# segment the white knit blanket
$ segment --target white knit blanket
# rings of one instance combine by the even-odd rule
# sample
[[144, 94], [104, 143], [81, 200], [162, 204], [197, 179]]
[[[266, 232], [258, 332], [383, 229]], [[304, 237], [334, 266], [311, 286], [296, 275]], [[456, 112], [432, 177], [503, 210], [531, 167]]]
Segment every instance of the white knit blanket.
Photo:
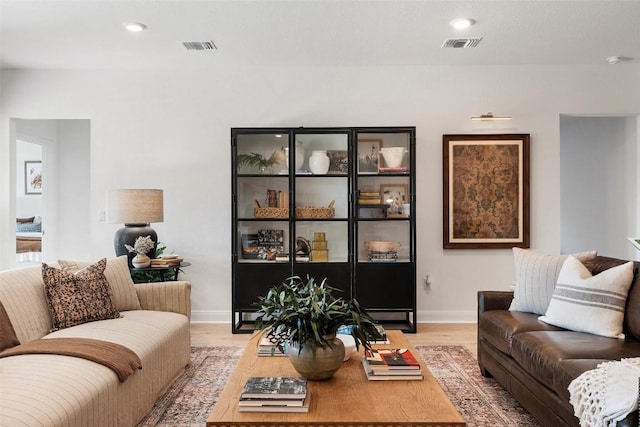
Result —
[[570, 395], [570, 402], [573, 406], [575, 416], [579, 418], [581, 427], [615, 427], [617, 421], [624, 419], [628, 414], [638, 408], [638, 399], [640, 372], [640, 358], [630, 358], [617, 361], [603, 362], [594, 369], [585, 372], [571, 382], [568, 388]]

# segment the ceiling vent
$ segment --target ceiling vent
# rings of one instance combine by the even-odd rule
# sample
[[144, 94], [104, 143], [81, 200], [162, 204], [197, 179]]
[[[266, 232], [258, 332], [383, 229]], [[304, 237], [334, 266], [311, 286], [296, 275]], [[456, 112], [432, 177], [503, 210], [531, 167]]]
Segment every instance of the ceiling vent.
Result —
[[188, 50], [193, 51], [217, 50], [217, 47], [213, 41], [186, 41], [182, 42], [183, 46]]
[[477, 38], [468, 38], [446, 39], [441, 48], [472, 48], [477, 46], [482, 39], [482, 37]]

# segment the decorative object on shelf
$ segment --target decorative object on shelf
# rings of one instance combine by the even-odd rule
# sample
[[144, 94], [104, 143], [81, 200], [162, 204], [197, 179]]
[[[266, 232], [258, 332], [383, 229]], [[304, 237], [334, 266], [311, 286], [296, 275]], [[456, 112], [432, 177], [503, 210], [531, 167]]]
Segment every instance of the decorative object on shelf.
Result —
[[382, 204], [388, 205], [386, 213], [388, 218], [401, 217], [406, 217], [403, 211], [403, 205], [408, 203], [408, 186], [405, 184], [382, 184], [380, 188], [381, 200]]
[[312, 243], [311, 257], [311, 261], [316, 262], [328, 262], [328, 250], [326, 238], [324, 232], [314, 232], [314, 239]]
[[279, 203], [278, 196], [278, 191], [276, 190], [268, 189], [267, 192], [267, 196], [266, 200], [267, 206], [272, 208], [274, 207], [278, 207], [278, 201]]
[[241, 252], [244, 259], [258, 259], [259, 245], [258, 238], [258, 234], [242, 234], [241, 239], [242, 237], [242, 248]]
[[279, 218], [287, 218], [289, 215], [289, 209], [286, 207], [261, 207], [260, 203], [256, 200], [254, 200], [254, 218], [268, 218], [272, 219]]
[[364, 245], [368, 252], [368, 260], [371, 262], [397, 262], [397, 254], [400, 244], [398, 241], [383, 240], [379, 241], [365, 241]]
[[530, 172], [530, 159], [529, 154], [530, 134], [497, 134], [477, 135], [443, 135], [443, 248], [448, 249], [529, 248], [530, 234], [529, 178]]
[[336, 338], [336, 332], [341, 325], [355, 325], [351, 332], [357, 348], [361, 345], [369, 350], [368, 337], [379, 337], [374, 321], [354, 298], [347, 302], [332, 295], [337, 289], [330, 287], [324, 278], [319, 285], [311, 276], [304, 282], [299, 276], [288, 277], [282, 284], [272, 287], [265, 296], [259, 297], [256, 324], [258, 328], [270, 332], [276, 339], [275, 345], [282, 351], [286, 350], [293, 366], [302, 376], [312, 380], [320, 380], [329, 378], [341, 367], [345, 353], [343, 342]]
[[383, 139], [359, 139], [357, 144], [358, 152], [358, 173], [363, 174], [372, 174], [378, 172], [379, 164], [379, 154]]
[[[404, 160], [406, 149], [403, 147], [383, 147], [379, 149], [385, 164], [389, 168], [400, 168]], [[380, 164], [382, 169], [384, 169], [381, 162]]]
[[358, 204], [369, 205], [381, 205], [381, 196], [380, 191], [366, 190], [360, 190], [358, 193]]
[[132, 258], [131, 263], [135, 268], [144, 268], [148, 267], [151, 263], [151, 258], [146, 255], [150, 250], [154, 248], [156, 242], [151, 239], [151, 236], [140, 236], [136, 238], [133, 246], [125, 243], [125, 248], [130, 252], [137, 254]]
[[258, 153], [252, 152], [248, 154], [237, 154], [236, 165], [238, 169], [246, 165], [257, 169], [261, 173], [266, 173], [275, 165], [279, 163], [286, 163], [287, 159], [287, 155], [284, 147], [281, 147], [273, 152], [268, 159]]
[[328, 172], [326, 173], [333, 174], [348, 174], [349, 160], [348, 152], [345, 150], [327, 150], [327, 154], [330, 160]]
[[335, 215], [335, 207], [334, 209], [335, 200], [332, 200], [328, 206], [329, 207], [312, 207], [310, 206], [296, 207], [295, 211], [296, 215], [296, 218], [303, 218], [307, 219], [312, 218], [333, 218]]
[[[129, 267], [133, 266], [132, 260], [135, 255], [127, 249], [125, 245], [134, 246], [137, 238], [143, 236], [149, 236], [153, 242], [158, 242], [157, 233], [150, 227], [150, 223], [163, 222], [163, 190], [155, 189], [116, 189], [108, 192], [107, 199], [108, 223], [124, 223], [124, 227], [116, 232], [114, 238], [114, 248], [117, 256], [128, 255]], [[151, 258], [156, 258], [156, 243], [146, 254]]]
[[330, 164], [330, 160], [325, 150], [319, 150], [315, 151], [312, 151], [312, 154], [309, 159], [309, 167], [312, 173], [316, 175], [326, 174], [328, 172]]
[[268, 229], [260, 229], [257, 234], [258, 240], [258, 259], [271, 260], [276, 260], [276, 256], [285, 254], [284, 247], [284, 230]]
[[310, 261], [311, 246], [310, 242], [305, 238], [299, 235], [296, 239], [296, 247], [295, 251], [296, 255], [296, 261]]

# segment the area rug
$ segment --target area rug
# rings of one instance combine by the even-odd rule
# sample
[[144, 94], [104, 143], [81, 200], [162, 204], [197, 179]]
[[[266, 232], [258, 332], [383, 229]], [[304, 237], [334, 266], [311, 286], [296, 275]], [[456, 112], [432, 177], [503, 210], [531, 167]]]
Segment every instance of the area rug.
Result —
[[[462, 346], [416, 346], [416, 350], [427, 366], [470, 427], [522, 426], [533, 427], [542, 425], [525, 410], [495, 380], [482, 377], [476, 361], [471, 353]], [[203, 427], [206, 423], [206, 419], [244, 350], [240, 347], [221, 347], [192, 347], [191, 362], [184, 372], [157, 401], [152, 410], [137, 427]]]

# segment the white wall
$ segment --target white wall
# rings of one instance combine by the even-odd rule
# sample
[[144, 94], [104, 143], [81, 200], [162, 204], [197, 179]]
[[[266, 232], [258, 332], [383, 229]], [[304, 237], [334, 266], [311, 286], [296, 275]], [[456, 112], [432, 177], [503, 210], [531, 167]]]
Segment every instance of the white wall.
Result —
[[636, 117], [562, 117], [560, 123], [561, 151], [561, 248], [563, 253], [569, 253], [597, 249], [599, 254], [626, 259], [638, 259], [638, 251], [627, 241], [627, 237], [638, 237], [637, 222], [638, 188], [638, 142], [637, 121]]
[[[640, 110], [640, 67], [629, 64], [613, 66], [382, 67], [273, 67], [215, 68], [198, 70], [54, 71], [2, 71], [2, 136], [0, 148], [1, 170], [6, 162], [9, 117], [88, 117], [91, 121], [91, 213], [104, 208], [105, 191], [111, 188], [163, 188], [165, 204], [165, 222], [154, 225], [160, 239], [192, 263], [182, 277], [192, 282], [193, 319], [230, 321], [231, 281], [230, 242], [230, 128], [244, 126], [371, 126], [416, 125], [417, 133], [418, 277], [431, 274], [432, 291], [418, 290], [418, 321], [447, 320], [475, 320], [477, 289], [508, 289], [514, 277], [511, 250], [442, 250], [442, 135], [447, 133], [510, 132], [531, 133], [531, 248], [556, 253], [560, 251], [560, 114], [637, 114]], [[91, 239], [86, 256], [94, 259], [113, 254], [112, 237], [118, 226], [91, 219]], [[471, 122], [469, 117], [488, 112], [512, 115], [515, 119], [500, 124]], [[1, 208], [0, 227], [5, 227], [6, 209]], [[6, 190], [3, 182], [0, 199], [5, 200]]]

